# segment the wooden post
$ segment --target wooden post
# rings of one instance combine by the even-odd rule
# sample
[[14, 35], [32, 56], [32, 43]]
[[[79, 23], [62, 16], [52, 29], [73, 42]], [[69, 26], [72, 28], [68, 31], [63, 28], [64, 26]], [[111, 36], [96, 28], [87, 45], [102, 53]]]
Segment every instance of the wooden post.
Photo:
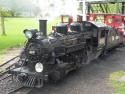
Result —
[[87, 17], [86, 14], [86, 0], [84, 0], [82, 1], [83, 5], [83, 10], [82, 8], [83, 14], [83, 21], [84, 21], [88, 20], [85, 18]]
[[125, 14], [125, 2], [122, 2], [122, 14]]

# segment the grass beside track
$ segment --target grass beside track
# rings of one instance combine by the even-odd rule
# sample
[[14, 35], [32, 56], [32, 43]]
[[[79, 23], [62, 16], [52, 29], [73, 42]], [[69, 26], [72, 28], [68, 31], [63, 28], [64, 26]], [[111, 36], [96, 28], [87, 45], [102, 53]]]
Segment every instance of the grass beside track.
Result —
[[115, 72], [110, 75], [110, 80], [113, 87], [114, 88], [116, 89], [116, 93], [114, 94], [125, 94], [125, 81], [123, 82], [119, 81], [120, 78], [125, 75], [125, 72], [123, 71], [117, 71], [119, 72]]
[[37, 21], [30, 18], [25, 19], [27, 18], [5, 18], [5, 26], [6, 34], [8, 35], [4, 36], [0, 35], [0, 53], [3, 53], [5, 50], [6, 49], [8, 48], [18, 46], [16, 47], [21, 46], [22, 46], [25, 40], [25, 36], [23, 34], [23, 30], [27, 28], [32, 27], [37, 28]]
[[[0, 54], [4, 53], [6, 49], [13, 47], [19, 47], [23, 45], [24, 45], [24, 43], [26, 39], [24, 33], [23, 35], [23, 30], [27, 28], [33, 28], [38, 29], [39, 27], [39, 23], [38, 19], [32, 18], [5, 18], [5, 29], [7, 34], [6, 36], [2, 36], [1, 33], [1, 27], [0, 30]], [[52, 21], [48, 21], [48, 31], [52, 31], [51, 30], [52, 25], [54, 25], [60, 20], [58, 19], [55, 20], [55, 19]]]

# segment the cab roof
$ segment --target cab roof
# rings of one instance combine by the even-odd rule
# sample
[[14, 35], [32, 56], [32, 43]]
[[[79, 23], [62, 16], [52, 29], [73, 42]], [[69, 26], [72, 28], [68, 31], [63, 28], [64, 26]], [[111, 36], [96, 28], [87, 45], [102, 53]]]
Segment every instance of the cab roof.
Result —
[[100, 28], [107, 27], [107, 25], [101, 22], [89, 21], [83, 21], [84, 25], [88, 26], [86, 25], [90, 26], [89, 25], [93, 26], [97, 28]]

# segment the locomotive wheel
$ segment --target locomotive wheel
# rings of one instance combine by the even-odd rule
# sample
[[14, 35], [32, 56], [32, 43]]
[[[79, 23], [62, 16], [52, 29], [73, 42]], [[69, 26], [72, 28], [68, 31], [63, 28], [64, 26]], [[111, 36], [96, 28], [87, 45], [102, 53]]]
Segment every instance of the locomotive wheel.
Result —
[[21, 67], [22, 66], [18, 63], [16, 63], [15, 66], [17, 68]]
[[85, 52], [85, 55], [84, 53], [82, 64], [87, 64], [88, 60], [87, 52]]
[[24, 63], [26, 59], [26, 56], [24, 52], [22, 52], [20, 58], [17, 62], [16, 64], [15, 62], [15, 67], [18, 68], [22, 66], [25, 66], [27, 64], [25, 63]]
[[85, 62], [84, 58], [86, 57], [83, 56], [78, 58], [77, 59], [77, 60], [75, 64], [75, 69], [79, 69], [82, 65], [84, 61]]
[[89, 64], [91, 60], [90, 60], [89, 56], [89, 52], [87, 52], [87, 54], [85, 64]]
[[84, 64], [89, 64], [92, 59], [92, 54], [93, 50], [92, 52], [93, 47], [90, 45], [87, 46], [86, 55], [86, 62], [85, 60], [86, 63]]
[[64, 78], [66, 74], [65, 75], [65, 70], [61, 68], [59, 69], [58, 69], [49, 74], [49, 78], [50, 82], [55, 83], [63, 79]]
[[76, 68], [80, 68], [83, 60], [83, 58], [78, 58], [76, 64]]

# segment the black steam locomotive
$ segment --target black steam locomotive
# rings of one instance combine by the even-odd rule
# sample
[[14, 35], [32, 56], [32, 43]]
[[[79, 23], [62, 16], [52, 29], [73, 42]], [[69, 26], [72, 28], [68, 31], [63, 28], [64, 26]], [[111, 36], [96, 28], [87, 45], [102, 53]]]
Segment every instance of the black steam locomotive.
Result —
[[21, 52], [19, 63], [15, 64], [15, 68], [10, 71], [10, 74], [12, 74], [14, 78], [25, 86], [28, 87], [42, 87], [44, 82], [47, 81], [51, 81], [55, 82], [60, 80], [61, 79], [69, 72], [76, 69], [85, 64], [87, 64], [91, 61], [106, 53], [106, 51], [110, 50], [114, 48], [119, 47], [120, 44], [122, 44], [122, 34], [120, 34], [117, 30], [112, 27], [109, 27], [102, 23], [94, 22], [83, 21], [81, 22], [74, 22], [69, 25], [62, 23], [58, 24], [55, 28], [56, 29], [54, 32], [47, 36], [46, 33], [46, 20], [40, 20], [40, 31], [39, 33], [36, 29], [28, 30], [29, 29], [24, 30], [24, 33], [28, 39], [27, 43], [26, 44], [22, 53]]

